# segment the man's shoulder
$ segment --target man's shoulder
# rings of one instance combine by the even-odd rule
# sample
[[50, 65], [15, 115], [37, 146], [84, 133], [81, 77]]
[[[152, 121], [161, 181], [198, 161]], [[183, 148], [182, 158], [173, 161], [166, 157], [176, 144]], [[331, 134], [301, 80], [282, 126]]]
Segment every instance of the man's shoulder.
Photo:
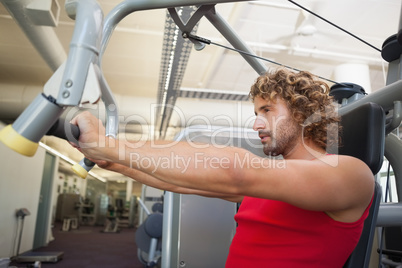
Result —
[[356, 165], [361, 168], [364, 167], [368, 167], [366, 163], [360, 159], [353, 156], [346, 155], [332, 154], [327, 154], [317, 159], [332, 165], [340, 164], [343, 166]]

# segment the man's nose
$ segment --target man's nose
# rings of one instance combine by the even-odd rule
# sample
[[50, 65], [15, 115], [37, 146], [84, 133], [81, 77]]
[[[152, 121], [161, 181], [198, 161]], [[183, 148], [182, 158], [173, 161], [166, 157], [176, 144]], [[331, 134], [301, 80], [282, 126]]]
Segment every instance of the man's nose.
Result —
[[254, 123], [253, 128], [254, 131], [259, 131], [257, 130], [265, 129], [266, 126], [265, 119], [260, 116], [257, 116]]

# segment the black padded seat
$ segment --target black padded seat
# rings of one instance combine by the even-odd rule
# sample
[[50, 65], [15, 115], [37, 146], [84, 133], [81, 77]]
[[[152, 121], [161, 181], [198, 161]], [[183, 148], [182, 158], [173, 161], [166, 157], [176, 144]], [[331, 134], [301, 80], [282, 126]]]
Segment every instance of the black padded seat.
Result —
[[337, 148], [332, 148], [328, 150], [328, 152], [342, 155], [347, 155], [355, 157], [366, 163], [370, 168], [373, 174], [377, 174], [382, 165], [384, 152], [385, 130], [385, 114], [381, 106], [374, 103], [367, 103], [348, 112], [341, 116], [342, 133], [341, 134], [341, 145]]
[[[382, 165], [384, 152], [385, 134], [385, 114], [381, 106], [374, 103], [367, 103], [348, 112], [341, 116], [341, 124], [343, 129], [341, 135], [341, 146], [337, 149], [328, 152], [352, 156], [361, 160], [367, 164], [374, 175], [380, 170]], [[367, 268], [369, 265], [379, 206], [380, 205], [382, 190], [377, 182], [375, 186], [375, 191], [371, 208], [370, 207], [369, 215], [365, 221], [363, 231], [357, 246], [343, 267], [346, 268]]]

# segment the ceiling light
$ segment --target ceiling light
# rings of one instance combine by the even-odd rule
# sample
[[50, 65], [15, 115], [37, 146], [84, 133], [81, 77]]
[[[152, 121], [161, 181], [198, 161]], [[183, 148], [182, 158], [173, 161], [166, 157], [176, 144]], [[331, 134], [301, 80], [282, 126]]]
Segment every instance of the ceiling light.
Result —
[[[62, 154], [58, 151], [41, 142], [39, 142], [39, 145], [47, 151], [59, 157], [72, 165], [74, 165], [77, 163], [68, 157]], [[89, 171], [88, 174], [104, 183], [107, 181], [106, 179], [98, 175], [92, 171]]]

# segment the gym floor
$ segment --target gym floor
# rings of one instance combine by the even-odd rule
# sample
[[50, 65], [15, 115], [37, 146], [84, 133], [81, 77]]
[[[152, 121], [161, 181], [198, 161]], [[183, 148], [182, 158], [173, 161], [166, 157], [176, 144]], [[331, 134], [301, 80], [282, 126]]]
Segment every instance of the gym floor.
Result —
[[[69, 268], [73, 267], [88, 268], [140, 268], [145, 267], [139, 261], [137, 257], [137, 248], [135, 242], [135, 228], [121, 228], [120, 233], [102, 233], [103, 226], [81, 226], [75, 230], [71, 230], [66, 232], [61, 230], [61, 224], [56, 224], [53, 230], [53, 235], [55, 239], [48, 244], [48, 246], [35, 250], [36, 251], [50, 252], [51, 251], [64, 251], [63, 259], [56, 263], [41, 263], [42, 267], [47, 268], [53, 267], [56, 268]], [[29, 263], [10, 263], [10, 266], [23, 267], [33, 267]]]

